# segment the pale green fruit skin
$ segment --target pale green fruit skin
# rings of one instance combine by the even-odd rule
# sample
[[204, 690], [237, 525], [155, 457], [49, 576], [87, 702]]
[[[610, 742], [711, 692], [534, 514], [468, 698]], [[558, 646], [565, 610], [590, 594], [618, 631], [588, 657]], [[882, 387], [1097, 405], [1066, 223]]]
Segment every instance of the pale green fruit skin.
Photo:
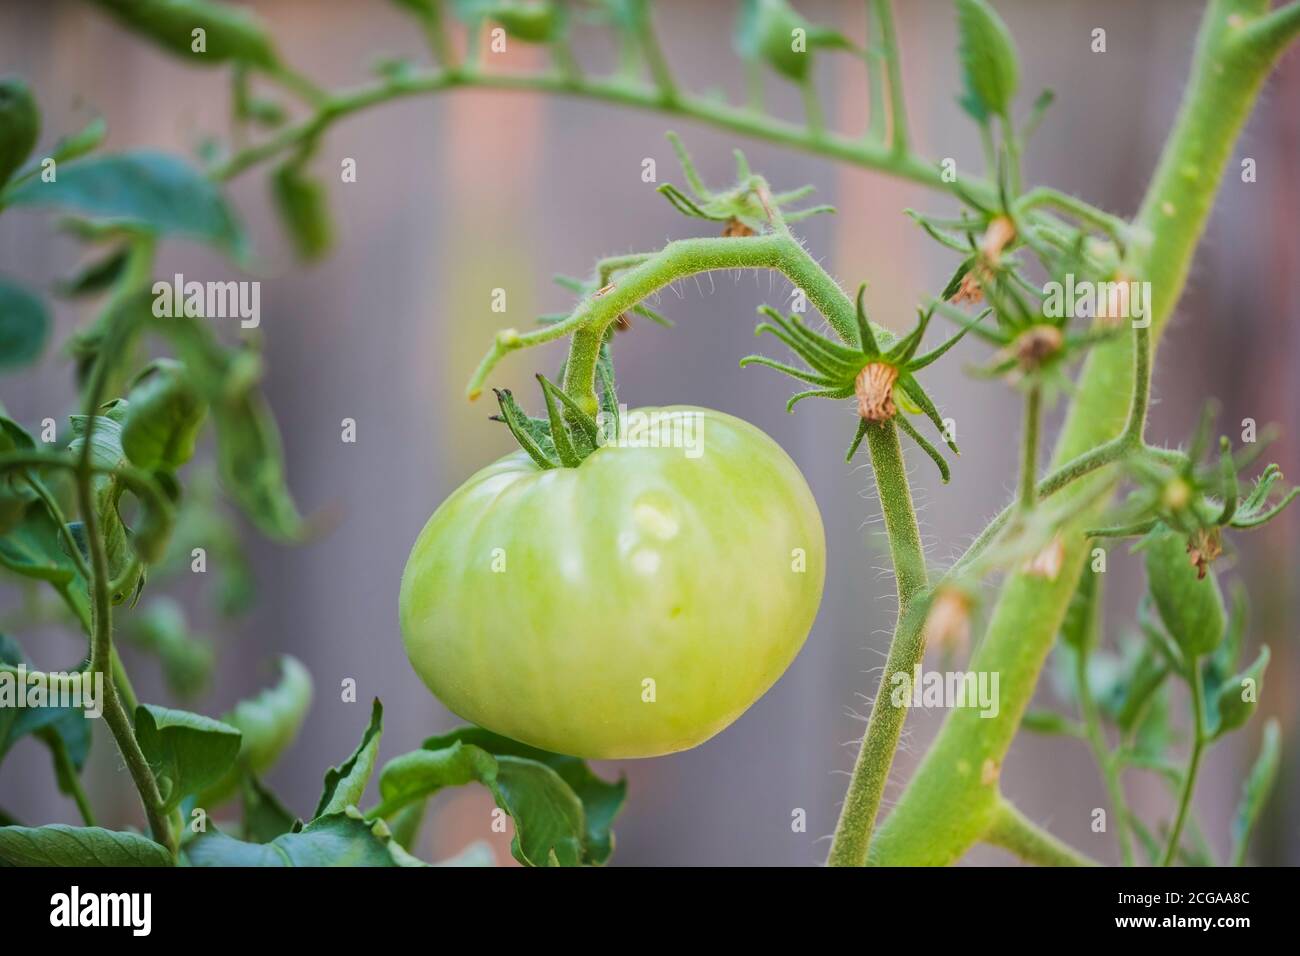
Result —
[[817, 615], [825, 574], [825, 535], [816, 502], [798, 468], [773, 440], [749, 423], [716, 411], [679, 406], [642, 412], [691, 412], [703, 415], [699, 457], [689, 458], [681, 448], [600, 447], [577, 468], [541, 470], [521, 450], [476, 473], [436, 510], [413, 546], [402, 580], [399, 608], [404, 645], [416, 673], [452, 712], [489, 730], [552, 752], [601, 759], [650, 757], [693, 748], [731, 724], [778, 679], [798, 653]]

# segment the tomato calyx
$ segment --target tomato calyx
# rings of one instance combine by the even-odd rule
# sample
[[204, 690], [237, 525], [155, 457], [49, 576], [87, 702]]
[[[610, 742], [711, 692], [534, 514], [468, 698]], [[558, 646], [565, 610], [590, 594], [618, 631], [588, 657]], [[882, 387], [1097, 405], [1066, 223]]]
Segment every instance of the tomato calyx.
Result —
[[1222, 530], [1252, 530], [1272, 520], [1300, 495], [1300, 487], [1294, 486], [1272, 503], [1271, 492], [1283, 475], [1278, 464], [1270, 464], [1258, 475], [1250, 492], [1243, 492], [1241, 474], [1257, 460], [1272, 437], [1266, 431], [1249, 447], [1235, 453], [1227, 436], [1219, 437], [1217, 457], [1209, 455], [1215, 408], [1209, 403], [1185, 452], [1145, 447], [1129, 461], [1126, 468], [1138, 487], [1118, 511], [1116, 524], [1086, 532], [1091, 537], [1142, 537], [1136, 548], [1146, 547], [1152, 537], [1168, 531], [1178, 534], [1185, 543], [1189, 561], [1201, 579], [1223, 551]]
[[845, 458], [851, 460], [871, 426], [893, 421], [933, 459], [945, 483], [951, 478], [946, 458], [917, 431], [900, 409], [925, 416], [937, 427], [953, 454], [961, 454], [932, 401], [913, 374], [931, 364], [956, 344], [983, 316], [976, 317], [943, 344], [920, 356], [916, 354], [934, 310], [920, 310], [918, 324], [909, 334], [896, 340], [888, 332], [874, 330], [864, 310], [865, 285], [859, 287], [856, 304], [858, 347], [851, 347], [813, 332], [794, 315], [787, 317], [765, 306], [759, 310], [772, 321], [758, 324], [756, 334], [769, 333], [785, 344], [808, 365], [805, 370], [761, 355], [750, 355], [741, 360], [742, 367], [752, 364], [764, 365], [817, 387], [794, 394], [787, 403], [788, 412], [803, 398], [855, 399], [859, 418], [859, 425]]
[[567, 392], [540, 373], [535, 376], [541, 388], [547, 411], [545, 419], [529, 416], [518, 404], [509, 389], [494, 389], [501, 412], [490, 419], [505, 423], [522, 449], [544, 470], [565, 467], [576, 467], [602, 444], [604, 435], [619, 433], [619, 407], [614, 385], [612, 364], [608, 358], [608, 351], [604, 349], [597, 365], [597, 376], [601, 386], [599, 394], [600, 409], [596, 416], [589, 415]]
[[682, 168], [690, 195], [669, 182], [656, 189], [684, 216], [723, 223], [723, 237], [742, 238], [772, 230], [776, 221], [790, 224], [821, 213], [833, 213], [835, 209], [827, 204], [787, 211], [784, 207], [805, 198], [814, 191], [811, 185], [785, 192], [772, 194], [764, 178], [753, 174], [744, 153], [738, 149], [734, 151], [736, 162], [736, 183], [726, 190], [714, 191], [705, 187], [687, 151], [676, 133], [670, 131], [667, 135]]

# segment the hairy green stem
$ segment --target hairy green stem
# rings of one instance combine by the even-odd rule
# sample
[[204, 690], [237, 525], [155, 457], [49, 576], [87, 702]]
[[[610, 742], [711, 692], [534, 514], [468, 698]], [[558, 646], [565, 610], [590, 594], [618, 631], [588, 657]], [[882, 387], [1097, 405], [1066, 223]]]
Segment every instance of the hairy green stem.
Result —
[[1177, 855], [1182, 831], [1188, 816], [1203, 751], [1206, 744], [1204, 691], [1199, 660], [1193, 656], [1187, 663], [1194, 728], [1194, 735], [1187, 766], [1183, 776], [1178, 801], [1178, 809], [1161, 864], [1166, 867], [1172, 864]]
[[[103, 673], [109, 670], [113, 652], [111, 611], [107, 560], [103, 539], [99, 533], [89, 470], [79, 470], [76, 477], [77, 496], [90, 552], [92, 573], [92, 608], [91, 671]], [[156, 781], [135, 737], [133, 727], [120, 699], [114, 679], [110, 676], [103, 684], [103, 715], [127, 766], [141, 799], [154, 839], [176, 854], [176, 842], [168, 821], [162, 810], [163, 803]]]
[[894, 634], [828, 856], [828, 866], [860, 866], [866, 861], [871, 833], [907, 713], [907, 704], [894, 705], [891, 690], [897, 675], [903, 675], [903, 687], [910, 688], [915, 668], [924, 653], [923, 614], [909, 614], [913, 601], [927, 586], [927, 572], [922, 544], [897, 431], [892, 422], [869, 425], [866, 434], [895, 571], [899, 607]]
[[[640, 108], [702, 122], [723, 130], [883, 172], [942, 191], [951, 191], [954, 184], [943, 181], [939, 166], [911, 152], [880, 141], [864, 141], [771, 118], [767, 115], [711, 99], [677, 92], [667, 96], [659, 86], [629, 83], [621, 78], [584, 78], [576, 80], [556, 75], [485, 74], [467, 66], [462, 69], [418, 72], [334, 95], [313, 116], [231, 156], [210, 171], [215, 179], [228, 179], [280, 153], [315, 138], [336, 121], [369, 107], [408, 97], [466, 88], [543, 92], [572, 95], [619, 105]], [[962, 187], [969, 195], [992, 203], [996, 193], [988, 182], [963, 178]]]
[[710, 271], [730, 269], [767, 269], [781, 272], [802, 291], [844, 341], [857, 342], [853, 306], [838, 284], [823, 270], [798, 241], [781, 231], [749, 237], [702, 238], [673, 241], [657, 254], [629, 258], [634, 262], [608, 289], [585, 300], [564, 320], [524, 334], [510, 328], [497, 333], [492, 346], [472, 376], [467, 391], [471, 398], [478, 396], [490, 372], [508, 353], [554, 340], [568, 334], [573, 336], [563, 384], [565, 391], [591, 415], [596, 411], [596, 369], [600, 344], [609, 325], [620, 315], [675, 281]]
[[1027, 862], [1038, 865], [1071, 867], [1096, 866], [1096, 862], [1072, 848], [1032, 822], [1010, 803], [1004, 799], [999, 801], [989, 826], [984, 836], [985, 842], [1006, 849]]
[[1020, 214], [1042, 206], [1052, 207], [1073, 217], [1082, 223], [1093, 227], [1103, 232], [1122, 247], [1127, 244], [1132, 228], [1129, 223], [1119, 217], [1106, 213], [1075, 197], [1048, 187], [1035, 187], [1024, 194], [1015, 202], [1015, 212]]
[[801, 85], [801, 93], [805, 111], [805, 119], [809, 136], [814, 140], [819, 140], [825, 133], [825, 123], [819, 97], [815, 85], [809, 77]]
[[91, 571], [74, 539], [62, 510], [43, 483], [37, 480], [34, 476], [26, 475], [26, 482], [41, 501], [50, 517], [56, 524], [65, 549], [78, 571], [88, 582], [91, 578]]
[[909, 133], [907, 115], [903, 92], [901, 62], [894, 21], [892, 5], [888, 0], [869, 0], [871, 18], [878, 31], [887, 77], [890, 112], [889, 145], [895, 154], [902, 155], [909, 150]]
[[[92, 579], [92, 572], [72, 535], [66, 518], [61, 508], [43, 483], [28, 475], [26, 479], [28, 484], [41, 500], [49, 515], [58, 528], [65, 549], [73, 561], [84, 580], [89, 583]], [[113, 679], [122, 695], [128, 710], [133, 712], [138, 703], [134, 690], [117, 651], [114, 646], [111, 656], [111, 664]], [[88, 633], [92, 630], [90, 620], [82, 621]], [[110, 593], [116, 590], [116, 584], [110, 588]], [[133, 561], [131, 567], [138, 567], [137, 563]]]
[[[1015, 573], [1005, 583], [985, 637], [971, 663], [971, 669], [1001, 673], [1002, 708], [996, 718], [984, 719], [971, 709], [952, 711], [894, 810], [879, 829], [871, 849], [872, 863], [891, 864], [953, 863], [987, 832], [998, 811], [997, 773], [1029, 701], [1086, 557], [1084, 531], [1105, 501], [1099, 497], [1064, 528], [1065, 558], [1056, 581]], [[1258, 0], [1214, 0], [1208, 6], [1197, 43], [1191, 83], [1135, 225], [1151, 240], [1133, 254], [1134, 277], [1152, 282], [1151, 336], [1159, 336], [1185, 283], [1197, 242], [1204, 229], [1222, 172], [1277, 50], [1242, 43], [1239, 25], [1268, 8]], [[1096, 347], [1080, 375], [1077, 396], [1056, 449], [1056, 461], [1071, 461], [1123, 434], [1132, 388], [1127, 386], [1136, 357], [1133, 341], [1126, 339]], [[1073, 483], [1061, 493], [1083, 496], [1094, 490], [1094, 476]]]
[[654, 28], [653, 20], [647, 13], [638, 25], [638, 36], [647, 67], [663, 101], [667, 106], [675, 103], [678, 97], [678, 89]]
[[176, 856], [179, 840], [163, 810], [163, 802], [155, 777], [136, 740], [131, 719], [119, 695], [114, 666], [115, 651], [112, 638], [111, 580], [104, 539], [101, 533], [92, 482], [97, 470], [92, 461], [92, 440], [99, 406], [116, 353], [125, 348], [128, 337], [125, 331], [133, 320], [127, 310], [130, 297], [147, 281], [152, 262], [153, 242], [139, 239], [132, 247], [123, 274], [108, 307], [108, 326], [104, 347], [96, 362], [86, 391], [85, 406], [86, 424], [74, 474], [78, 506], [90, 555], [92, 612], [90, 671], [110, 675], [103, 683], [103, 714], [138, 792], [154, 839]]
[[1026, 511], [1032, 508], [1036, 499], [1036, 482], [1038, 447], [1041, 428], [1040, 424], [1042, 395], [1040, 386], [1035, 385], [1030, 387], [1025, 397], [1025, 406], [1023, 430], [1021, 441], [1021, 458], [1018, 503], [1019, 508]]

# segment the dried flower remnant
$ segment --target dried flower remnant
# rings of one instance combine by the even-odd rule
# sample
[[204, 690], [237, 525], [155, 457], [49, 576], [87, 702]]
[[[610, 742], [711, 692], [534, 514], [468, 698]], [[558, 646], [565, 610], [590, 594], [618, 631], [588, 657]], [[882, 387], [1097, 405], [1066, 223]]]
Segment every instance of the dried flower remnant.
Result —
[[1023, 565], [1023, 572], [1029, 576], [1042, 578], [1049, 581], [1055, 581], [1058, 577], [1063, 566], [1065, 551], [1062, 538], [1058, 534], [1041, 550]]
[[732, 218], [726, 223], [721, 236], [728, 238], [743, 237], [747, 237], [755, 235], [755, 231], [747, 225], [736, 218]]
[[855, 381], [855, 394], [857, 398], [859, 416], [869, 422], [876, 423], [890, 420], [895, 416], [897, 409], [893, 397], [893, 387], [898, 378], [898, 370], [892, 365], [877, 362], [866, 365], [859, 373]]
[[1221, 535], [1217, 528], [1197, 530], [1188, 541], [1187, 550], [1191, 565], [1197, 569], [1197, 579], [1204, 579], [1211, 563], [1219, 557], [1222, 553]]
[[946, 656], [964, 653], [970, 645], [970, 613], [973, 601], [968, 593], [958, 587], [944, 586], [939, 589], [928, 611], [924, 627], [924, 641], [927, 648], [931, 648]]

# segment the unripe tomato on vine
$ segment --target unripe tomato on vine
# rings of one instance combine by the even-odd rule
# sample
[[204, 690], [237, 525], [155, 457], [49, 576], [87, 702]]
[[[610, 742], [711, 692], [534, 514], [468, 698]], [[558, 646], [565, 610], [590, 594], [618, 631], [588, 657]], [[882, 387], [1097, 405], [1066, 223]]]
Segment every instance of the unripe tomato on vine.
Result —
[[715, 410], [680, 407], [633, 411], [632, 416], [661, 414], [691, 421], [698, 447], [649, 447], [633, 439], [593, 449], [576, 467], [543, 467], [520, 450], [476, 473], [436, 510], [414, 545], [402, 579], [400, 609], [403, 638], [413, 667], [434, 693], [457, 715], [498, 733], [550, 751], [590, 758], [650, 757], [695, 747], [732, 723], [780, 677], [800, 649], [812, 625], [821, 598], [825, 568], [824, 530], [816, 503], [796, 465], [773, 440], [753, 425]]

